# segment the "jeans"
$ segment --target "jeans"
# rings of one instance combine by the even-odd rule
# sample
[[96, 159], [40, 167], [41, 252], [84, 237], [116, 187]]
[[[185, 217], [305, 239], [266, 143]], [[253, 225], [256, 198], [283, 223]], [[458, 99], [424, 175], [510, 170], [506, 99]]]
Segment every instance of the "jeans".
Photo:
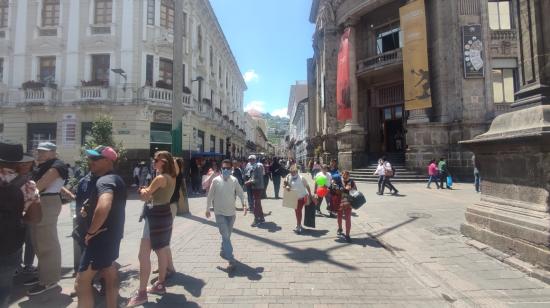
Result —
[[248, 187], [246, 189], [248, 205], [250, 213], [251, 212], [253, 212], [254, 208], [254, 200], [252, 190], [252, 188]]
[[222, 237], [221, 252], [222, 257], [230, 262], [234, 261], [233, 248], [230, 239], [233, 227], [236, 217], [235, 215], [231, 216], [227, 216], [221, 215], [216, 214], [215, 216], [219, 231]]
[[263, 199], [267, 199], [267, 190], [269, 182], [269, 177], [268, 175], [264, 175], [264, 187], [262, 197]]
[[447, 180], [447, 176], [448, 176], [447, 172], [442, 172], [439, 177], [440, 183], [440, 188], [444, 189], [444, 186], [447, 186], [447, 188], [449, 188], [448, 185], [446, 185], [447, 181], [445, 180]]
[[479, 172], [475, 172], [474, 175], [474, 184], [476, 192], [480, 192], [480, 176]]
[[427, 187], [430, 188], [431, 183], [434, 182], [439, 190], [440, 187], [438, 181], [438, 177], [435, 175], [430, 175], [428, 181]]
[[25, 242], [25, 246], [23, 256], [23, 265], [26, 266], [32, 266], [34, 262], [35, 253], [33, 248], [31, 236], [30, 225], [25, 225], [26, 231]]
[[281, 176], [279, 175], [273, 175], [272, 179], [274, 187], [275, 198], [279, 198], [280, 185], [281, 181]]
[[8, 307], [9, 299], [11, 292], [13, 284], [13, 277], [17, 268], [20, 264], [21, 258], [21, 248], [14, 253], [4, 256], [0, 256], [0, 308], [4, 308]]
[[383, 176], [383, 183], [382, 187], [381, 194], [384, 194], [385, 187], [387, 187], [391, 190], [389, 191], [393, 190], [396, 195], [398, 191], [391, 182], [391, 178], [389, 177]]

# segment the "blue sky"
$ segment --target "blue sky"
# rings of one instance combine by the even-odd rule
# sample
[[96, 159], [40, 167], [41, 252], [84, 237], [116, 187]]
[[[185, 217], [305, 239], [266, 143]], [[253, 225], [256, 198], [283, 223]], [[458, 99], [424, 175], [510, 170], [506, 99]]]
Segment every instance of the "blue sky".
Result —
[[312, 37], [314, 25], [309, 22], [309, 14], [311, 6], [311, 0], [278, 0], [274, 1], [256, 0], [210, 0], [222, 28], [240, 68], [247, 82], [248, 89], [245, 93], [243, 102], [245, 109], [252, 108], [275, 115], [286, 115], [290, 86], [298, 80], [307, 80], [307, 58], [312, 57]]

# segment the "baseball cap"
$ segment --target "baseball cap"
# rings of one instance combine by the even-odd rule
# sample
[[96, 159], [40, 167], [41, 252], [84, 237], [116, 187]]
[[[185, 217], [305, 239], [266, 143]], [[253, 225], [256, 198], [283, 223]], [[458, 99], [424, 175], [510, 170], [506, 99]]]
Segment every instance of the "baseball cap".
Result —
[[111, 147], [105, 146], [101, 146], [101, 145], [93, 149], [87, 150], [86, 149], [86, 154], [89, 158], [93, 159], [94, 158], [105, 158], [114, 162], [115, 161], [117, 160], [118, 156], [117, 152]]
[[254, 155], [250, 155], [248, 158], [248, 160], [256, 160], [256, 156]]
[[38, 144], [37, 150], [48, 151], [56, 151], [57, 147], [54, 143], [50, 142], [42, 142]]

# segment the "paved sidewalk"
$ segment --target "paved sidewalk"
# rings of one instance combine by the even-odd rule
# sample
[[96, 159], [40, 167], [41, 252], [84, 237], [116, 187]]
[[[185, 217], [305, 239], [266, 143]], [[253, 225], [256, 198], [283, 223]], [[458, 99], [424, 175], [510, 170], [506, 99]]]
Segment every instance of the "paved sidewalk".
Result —
[[[251, 228], [252, 215], [243, 216], [239, 211], [232, 240], [240, 264], [233, 275], [216, 268], [225, 264], [219, 256], [220, 237], [213, 220], [204, 218], [205, 198], [190, 198], [191, 215], [176, 218], [172, 246], [175, 264], [179, 272], [170, 282], [166, 296], [150, 296], [146, 307], [229, 307], [298, 307], [448, 307], [550, 307], [550, 286], [531, 278], [469, 246], [459, 232], [459, 225], [464, 219], [464, 208], [479, 198], [470, 185], [457, 184], [454, 191], [427, 190], [423, 184], [402, 184], [398, 186], [401, 196], [377, 196], [375, 185], [359, 184], [359, 189], [366, 194], [368, 203], [352, 216], [352, 244], [348, 244], [336, 238], [336, 219], [318, 217], [316, 229], [296, 235], [292, 230], [296, 224], [293, 211], [282, 207], [281, 200], [264, 200], [264, 212], [273, 212], [266, 219], [267, 223], [260, 228]], [[60, 220], [60, 234], [63, 250], [63, 265], [67, 273], [61, 283], [62, 289], [30, 299], [24, 295], [24, 287], [18, 284], [14, 306], [29, 307], [76, 307], [76, 300], [68, 296], [72, 289], [72, 242], [67, 236], [71, 229], [68, 209], [64, 207]], [[121, 295], [126, 298], [136, 289], [138, 271], [137, 252], [143, 224], [137, 222], [142, 202], [133, 200], [128, 202], [127, 221], [120, 257], [122, 286]]]

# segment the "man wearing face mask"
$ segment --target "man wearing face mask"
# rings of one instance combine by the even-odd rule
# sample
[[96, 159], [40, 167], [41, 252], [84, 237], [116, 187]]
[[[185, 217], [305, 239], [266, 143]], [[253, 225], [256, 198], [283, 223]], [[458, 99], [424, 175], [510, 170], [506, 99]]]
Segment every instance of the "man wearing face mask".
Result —
[[214, 178], [207, 196], [206, 213], [206, 217], [210, 219], [210, 205], [214, 208], [215, 217], [222, 239], [220, 256], [228, 262], [227, 270], [231, 271], [235, 269], [236, 263], [233, 253], [233, 248], [230, 239], [236, 216], [235, 203], [236, 195], [240, 198], [245, 216], [247, 212], [247, 208], [243, 196], [243, 190], [237, 179], [231, 175], [232, 171], [232, 165], [230, 160], [223, 160], [221, 174]]

